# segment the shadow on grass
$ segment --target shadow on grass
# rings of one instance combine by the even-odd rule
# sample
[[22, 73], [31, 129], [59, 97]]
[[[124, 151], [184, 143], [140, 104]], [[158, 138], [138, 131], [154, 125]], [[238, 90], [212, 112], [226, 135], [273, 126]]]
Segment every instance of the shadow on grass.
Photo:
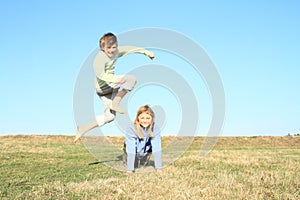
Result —
[[106, 160], [102, 161], [98, 161], [90, 163], [87, 165], [92, 165], [103, 164], [111, 162], [118, 162], [123, 161], [123, 155], [119, 155], [116, 159]]
[[[124, 155], [120, 155], [115, 159], [100, 161], [98, 161], [87, 164], [90, 165], [96, 165], [108, 163], [113, 162], [122, 162], [124, 166], [125, 164], [126, 166], [126, 162], [127, 161], [123, 160], [127, 158], [124, 158]], [[147, 166], [154, 166], [154, 161], [152, 160], [148, 160], [147, 162], [141, 165], [139, 163], [138, 165], [136, 161], [135, 163], [135, 167], [138, 168], [142, 166], [142, 165]]]

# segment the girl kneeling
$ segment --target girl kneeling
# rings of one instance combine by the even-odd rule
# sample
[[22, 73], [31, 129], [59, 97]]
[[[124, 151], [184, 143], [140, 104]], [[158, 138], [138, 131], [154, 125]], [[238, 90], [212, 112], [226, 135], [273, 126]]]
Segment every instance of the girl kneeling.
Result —
[[139, 108], [137, 112], [136, 117], [134, 123], [127, 128], [125, 136], [125, 146], [124, 144], [125, 155], [124, 160], [127, 166], [127, 173], [132, 173], [138, 167], [142, 165], [147, 165], [149, 161], [151, 155], [153, 155], [155, 168], [156, 170], [160, 170], [162, 167], [161, 140], [160, 129], [155, 125], [154, 120], [155, 116], [153, 110], [147, 105], [146, 105]]

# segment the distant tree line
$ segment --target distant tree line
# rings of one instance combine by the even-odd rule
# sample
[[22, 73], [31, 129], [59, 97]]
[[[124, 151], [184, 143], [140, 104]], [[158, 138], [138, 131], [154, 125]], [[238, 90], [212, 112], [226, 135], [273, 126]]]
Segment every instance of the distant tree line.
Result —
[[296, 133], [292, 135], [293, 134], [288, 133], [287, 137], [288, 136], [300, 136], [300, 133]]

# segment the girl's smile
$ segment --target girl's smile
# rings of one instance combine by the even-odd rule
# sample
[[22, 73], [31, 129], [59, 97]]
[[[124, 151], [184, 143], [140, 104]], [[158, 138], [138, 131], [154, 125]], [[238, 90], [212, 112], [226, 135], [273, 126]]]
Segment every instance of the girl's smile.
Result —
[[145, 128], [152, 124], [152, 116], [149, 114], [145, 112], [141, 113], [138, 117], [138, 120], [141, 126], [143, 126]]

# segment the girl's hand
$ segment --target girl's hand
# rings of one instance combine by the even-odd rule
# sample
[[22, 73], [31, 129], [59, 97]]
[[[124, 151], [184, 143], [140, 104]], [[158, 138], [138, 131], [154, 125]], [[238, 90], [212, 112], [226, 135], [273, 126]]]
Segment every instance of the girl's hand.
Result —
[[128, 175], [132, 175], [133, 173], [133, 171], [127, 171], [126, 174]]

